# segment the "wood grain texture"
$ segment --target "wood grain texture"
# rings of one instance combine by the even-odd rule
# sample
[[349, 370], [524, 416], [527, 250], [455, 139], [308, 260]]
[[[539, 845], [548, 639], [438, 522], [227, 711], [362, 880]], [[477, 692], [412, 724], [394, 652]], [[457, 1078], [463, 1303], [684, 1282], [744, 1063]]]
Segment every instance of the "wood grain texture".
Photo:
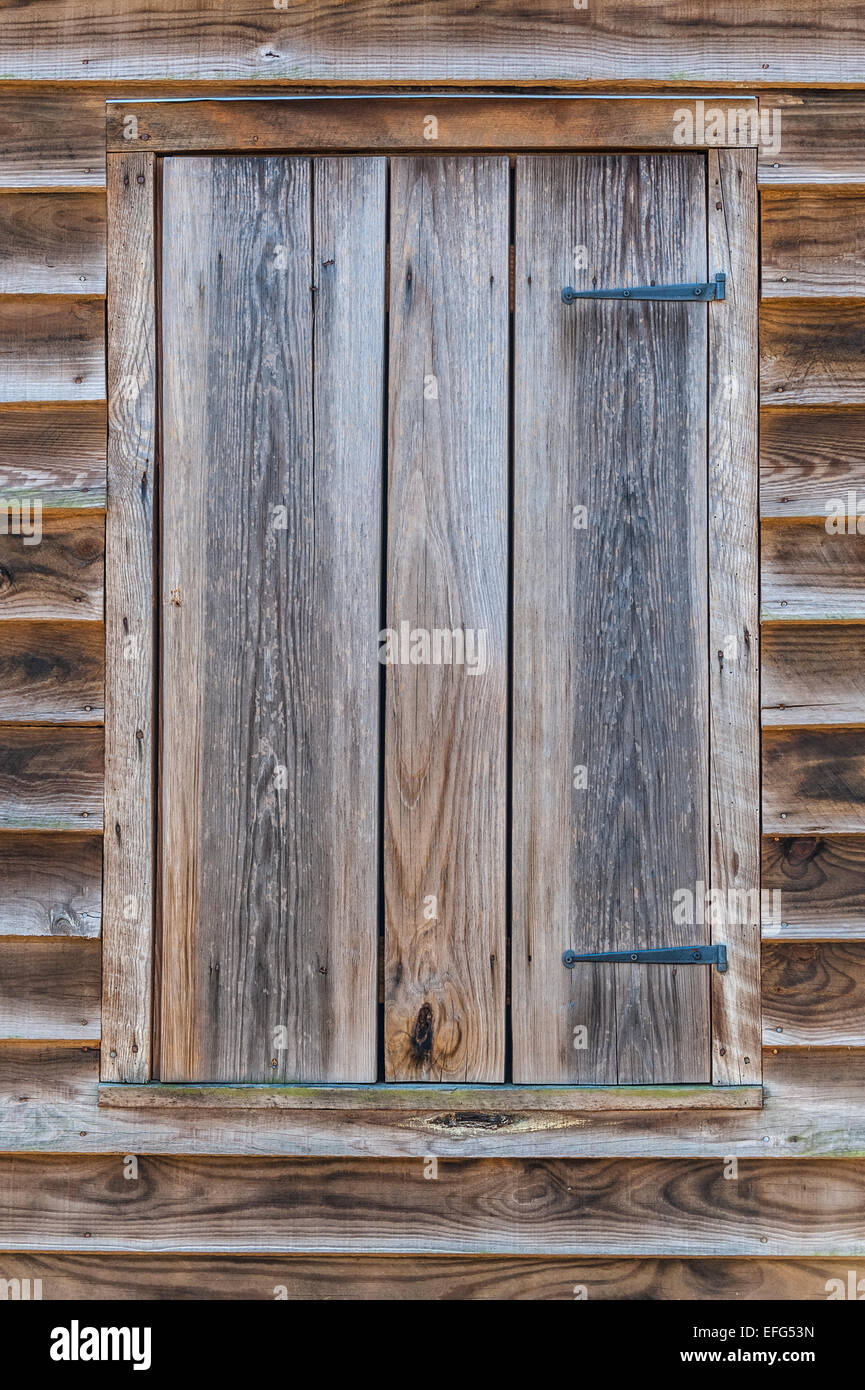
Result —
[[[37, 545], [28, 543], [36, 538], [12, 533], [0, 535], [0, 619], [21, 621], [51, 620], [78, 623], [101, 621], [103, 615], [104, 529], [101, 517], [83, 516], [62, 516], [44, 519], [41, 526], [41, 539]], [[21, 506], [27, 502], [28, 527], [37, 522], [35, 507], [39, 495], [14, 493]], [[10, 533], [16, 513], [9, 511]]]
[[836, 297], [848, 296], [861, 297], [865, 280], [865, 194], [838, 189], [764, 190], [761, 202], [761, 285], [763, 298], [823, 296]]
[[[701, 943], [707, 928], [673, 923], [674, 891], [709, 881], [706, 475], [706, 315], [703, 306], [663, 303], [561, 302], [561, 288], [700, 280], [706, 277], [705, 163], [701, 156], [560, 156], [518, 159], [516, 240], [513, 741], [513, 1006], [514, 1080], [633, 1084], [709, 1081], [708, 974], [668, 967], [562, 965], [562, 951]], [[574, 271], [574, 243], [589, 247], [588, 267]], [[586, 507], [586, 526], [577, 528], [573, 512]], [[576, 1026], [588, 1028], [583, 1048]]]
[[865, 624], [788, 623], [767, 624], [763, 636], [762, 689], [763, 725], [783, 727], [841, 725], [865, 725]]
[[136, 154], [110, 159], [108, 171], [108, 419], [105, 630], [106, 649], [105, 766], [105, 847], [103, 900], [103, 985], [102, 1076], [110, 1081], [146, 1081], [151, 1075], [151, 1008], [155, 855], [154, 827], [155, 698], [154, 671], [154, 494], [156, 482], [156, 364], [153, 158]]
[[865, 337], [865, 300], [847, 299], [829, 302], [798, 299], [788, 301], [768, 300], [763, 302], [760, 312], [760, 373], [761, 401], [766, 406], [788, 405], [857, 404], [865, 402], [865, 355], [861, 350]]
[[18, 80], [193, 79], [229, 79], [412, 82], [486, 81], [623, 82], [648, 81], [702, 83], [861, 82], [864, 49], [857, 5], [830, 0], [804, 15], [790, 3], [745, 16], [737, 0], [715, 0], [686, 9], [671, 0], [652, 6], [650, 23], [642, 6], [611, 0], [599, 15], [592, 9], [574, 14], [549, 0], [515, 6], [504, 0], [493, 0], [480, 11], [465, 0], [444, 0], [436, 8], [434, 25], [423, 5], [361, 1], [348, 14], [324, 12], [311, 0], [299, 0], [283, 10], [231, 0], [200, 7], [179, 26], [174, 0], [129, 4], [119, 22], [115, 0], [35, 0], [11, 13], [3, 35], [3, 74]]
[[4, 831], [0, 836], [0, 936], [52, 936], [97, 937], [100, 931], [102, 875], [102, 845], [101, 836], [40, 833], [23, 835]]
[[101, 728], [36, 726], [31, 728], [8, 726], [0, 730], [0, 830], [99, 830], [103, 823], [103, 737]]
[[827, 532], [826, 519], [789, 523], [764, 523], [761, 530], [761, 615], [763, 620], [846, 622], [865, 620], [865, 588], [861, 579], [865, 573], [865, 534]]
[[832, 833], [857, 833], [865, 829], [865, 729], [769, 729], [763, 732], [763, 827], [765, 833], [805, 835]]
[[110, 1084], [100, 1087], [99, 1104], [110, 1108], [193, 1111], [281, 1110], [430, 1113], [445, 1110], [457, 1117], [554, 1111], [561, 1113], [628, 1111], [666, 1111], [759, 1109], [763, 1100], [760, 1086], [717, 1086], [597, 1087], [482, 1085], [462, 1086], [421, 1083], [406, 1086], [386, 1084], [369, 1087], [339, 1085], [296, 1087], [257, 1085], [228, 1086], [151, 1084], [144, 1085]]
[[820, 1046], [824, 1047], [865, 1046], [865, 943], [790, 943], [772, 941], [765, 945], [762, 994], [764, 1042], [766, 1046], [783, 1047]]
[[[107, 140], [109, 150], [129, 149], [131, 138], [159, 153], [194, 151], [225, 152], [235, 151], [420, 150], [433, 154], [457, 150], [568, 149], [597, 146], [610, 149], [675, 146], [686, 115], [691, 117], [691, 145], [705, 144], [694, 100], [679, 96], [547, 97], [541, 102], [533, 98], [476, 96], [466, 99], [427, 95], [373, 100], [366, 94], [359, 98], [328, 97], [318, 101], [293, 95], [289, 100], [223, 102], [211, 100], [177, 103], [109, 102], [107, 109]], [[736, 98], [734, 117], [728, 126], [731, 142], [753, 143], [757, 104], [753, 97]]]
[[10, 296], [0, 299], [0, 402], [68, 401], [101, 400], [105, 397], [104, 363], [105, 307], [102, 300], [82, 297]]
[[573, 1301], [578, 1295], [596, 1301], [824, 1301], [832, 1290], [849, 1289], [849, 1259], [811, 1258], [764, 1259], [656, 1257], [519, 1257], [330, 1255], [303, 1256], [159, 1254], [3, 1253], [4, 1276], [25, 1298], [28, 1287], [33, 1298], [38, 1282], [43, 1301], [131, 1299], [137, 1301], [248, 1301], [286, 1298], [290, 1301]]
[[[59, 91], [36, 86], [23, 90], [7, 89], [0, 93], [0, 189], [80, 188], [105, 186], [105, 95], [99, 92]], [[76, 77], [81, 78], [83, 68], [79, 61]]]
[[[506, 938], [507, 519], [508, 511], [508, 162], [503, 157], [392, 160], [391, 189], [387, 626], [396, 638], [386, 672], [385, 736], [385, 1075], [387, 1080], [500, 1081], [504, 1079]], [[419, 649], [412, 664], [408, 638], [426, 632], [426, 655]], [[446, 633], [453, 646], [435, 652], [434, 633]]]
[[[781, 895], [782, 919], [778, 922], [768, 920], [764, 926], [764, 935], [783, 940], [865, 940], [865, 836], [802, 836], [766, 836], [763, 843], [763, 888], [770, 894], [777, 890]], [[774, 917], [770, 897], [767, 901], [769, 919]]]
[[102, 193], [8, 193], [0, 197], [0, 294], [99, 294], [105, 291], [105, 199]]
[[861, 510], [865, 512], [865, 410], [858, 408], [800, 408], [762, 409], [760, 421], [761, 514], [765, 517], [804, 518], [812, 517], [827, 518], [827, 504], [840, 497], [846, 503], [848, 490], [854, 490], [861, 499]]
[[161, 1076], [165, 1080], [370, 1080], [375, 1079], [379, 669], [375, 656], [379, 606], [385, 197], [383, 162], [284, 159], [167, 160], [164, 167], [163, 305], [164, 385], [162, 744], [163, 963]]
[[[584, 1113], [491, 1111], [460, 1114], [450, 1110], [416, 1112], [227, 1110], [209, 1116], [200, 1111], [112, 1108], [99, 1105], [98, 1048], [35, 1044], [0, 1047], [0, 1149], [5, 1152], [96, 1153], [354, 1156], [367, 1161], [371, 1155], [421, 1159], [425, 1156], [525, 1157], [646, 1156], [793, 1158], [828, 1156], [865, 1158], [865, 1049], [827, 1049], [767, 1050], [764, 1054], [763, 1110], [703, 1111], [688, 1118], [670, 1111]], [[701, 1250], [701, 1231], [693, 1231], [693, 1249]]]
[[0, 720], [36, 723], [65, 723], [96, 724], [101, 722], [103, 712], [104, 670], [104, 631], [101, 623], [4, 622], [0, 628]]
[[[138, 1181], [122, 1182], [122, 1155], [102, 1157], [3, 1156], [0, 1161], [0, 1242], [16, 1250], [76, 1250], [88, 1231], [87, 1249], [110, 1251], [185, 1251], [323, 1253], [656, 1254], [685, 1255], [694, 1250], [696, 1228], [705, 1255], [860, 1255], [865, 1253], [865, 1163], [779, 1160], [741, 1164], [737, 1181], [728, 1181], [722, 1160], [489, 1161], [468, 1159], [441, 1162], [437, 1181], [426, 1181], [423, 1164], [372, 1159], [353, 1163], [321, 1161], [138, 1156]], [[332, 1199], [338, 1181], [340, 1202]]]
[[0, 494], [9, 497], [39, 497], [44, 510], [103, 510], [106, 498], [106, 418], [104, 405], [86, 403], [81, 405], [12, 406], [0, 409]]
[[768, 147], [761, 151], [759, 173], [761, 185], [794, 184], [833, 184], [848, 183], [865, 185], [865, 101], [861, 92], [828, 92], [765, 93], [760, 96], [761, 111], [780, 111], [780, 150], [776, 152]]
[[99, 942], [90, 940], [48, 940], [35, 937], [0, 938], [0, 1037], [7, 1039], [87, 1040], [99, 1038]]
[[[711, 972], [712, 1080], [717, 1084], [733, 1085], [760, 1081], [760, 912], [751, 909], [760, 886], [760, 722], [757, 319], [759, 243], [755, 152], [727, 150], [708, 152], [708, 252], [710, 276], [719, 266], [728, 269], [727, 299], [708, 308], [709, 347], [709, 701], [711, 882], [714, 900], [728, 904], [725, 919], [712, 928], [712, 937], [727, 945], [729, 970]], [[749, 904], [747, 911], [729, 911], [729, 903]]]

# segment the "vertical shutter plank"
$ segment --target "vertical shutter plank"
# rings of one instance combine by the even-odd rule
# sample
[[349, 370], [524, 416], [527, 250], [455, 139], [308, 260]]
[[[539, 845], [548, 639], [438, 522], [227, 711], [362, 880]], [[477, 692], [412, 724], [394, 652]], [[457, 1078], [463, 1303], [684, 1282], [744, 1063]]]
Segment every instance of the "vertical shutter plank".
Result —
[[562, 964], [562, 950], [599, 951], [705, 942], [706, 927], [673, 922], [674, 892], [708, 884], [706, 469], [706, 309], [700, 304], [608, 301], [561, 304], [560, 288], [694, 281], [706, 279], [705, 166], [701, 156], [520, 158], [517, 163], [515, 366], [513, 905], [514, 1080], [521, 1082], [636, 1083], [706, 1081], [709, 1067], [708, 977], [704, 968], [579, 964], [570, 972]]
[[[384, 180], [376, 161], [357, 161], [352, 171], [322, 160], [317, 191], [308, 159], [166, 159], [163, 250], [165, 402], [163, 717], [163, 1080], [374, 1080], [378, 681], [371, 649], [378, 618], [381, 399], [380, 372], [383, 278]], [[322, 256], [312, 242], [319, 223]]]
[[[397, 662], [388, 666], [385, 726], [386, 1079], [496, 1082], [504, 1079], [507, 561], [508, 297], [509, 164], [504, 157], [394, 159], [391, 173], [390, 416], [387, 594], [388, 627], [397, 635]], [[469, 630], [485, 642], [485, 665], [406, 663], [402, 633]]]

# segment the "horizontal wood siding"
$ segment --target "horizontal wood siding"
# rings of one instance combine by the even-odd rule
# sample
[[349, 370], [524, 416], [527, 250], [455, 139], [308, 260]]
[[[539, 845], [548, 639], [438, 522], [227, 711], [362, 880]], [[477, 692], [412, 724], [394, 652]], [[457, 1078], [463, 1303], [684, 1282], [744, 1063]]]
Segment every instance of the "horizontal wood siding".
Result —
[[99, 1035], [99, 942], [91, 940], [52, 940], [33, 937], [0, 938], [0, 1036], [4, 1039], [97, 1039]]
[[101, 910], [102, 842], [99, 834], [5, 833], [0, 834], [0, 935], [97, 937], [99, 933]]
[[103, 400], [105, 395], [104, 349], [105, 307], [101, 298], [34, 296], [7, 296], [0, 298], [0, 402]]
[[105, 291], [105, 200], [102, 192], [61, 194], [53, 193], [10, 193], [0, 197], [0, 294], [99, 294]]

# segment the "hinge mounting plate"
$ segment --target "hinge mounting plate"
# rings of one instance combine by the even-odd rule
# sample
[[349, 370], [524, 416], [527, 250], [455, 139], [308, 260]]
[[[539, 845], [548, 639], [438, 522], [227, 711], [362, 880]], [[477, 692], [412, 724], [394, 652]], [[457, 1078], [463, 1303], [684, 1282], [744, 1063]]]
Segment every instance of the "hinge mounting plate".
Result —
[[561, 292], [562, 301], [568, 305], [578, 299], [617, 299], [703, 302], [725, 299], [726, 272], [717, 272], [712, 281], [682, 284], [640, 286], [576, 291], [568, 285]]
[[715, 965], [720, 973], [727, 972], [727, 949], [725, 944], [669, 948], [665, 947], [659, 948], [583, 953], [567, 950], [563, 953], [562, 960], [567, 969], [572, 969], [578, 962], [651, 964]]

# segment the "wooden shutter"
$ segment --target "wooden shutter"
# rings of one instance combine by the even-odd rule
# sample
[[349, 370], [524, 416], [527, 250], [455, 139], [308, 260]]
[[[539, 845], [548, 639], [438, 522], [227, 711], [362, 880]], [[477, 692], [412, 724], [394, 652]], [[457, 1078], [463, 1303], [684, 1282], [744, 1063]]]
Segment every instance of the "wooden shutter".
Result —
[[708, 922], [677, 923], [673, 911], [680, 889], [699, 899], [710, 883], [708, 444], [708, 315], [724, 307], [677, 302], [579, 301], [563, 310], [559, 289], [698, 282], [708, 279], [707, 248], [706, 159], [693, 156], [525, 157], [517, 162], [516, 219], [513, 714], [513, 1000], [514, 1080], [593, 1083], [704, 1082], [710, 1080], [710, 975], [706, 967], [603, 963], [563, 968], [562, 953], [708, 944]]
[[161, 844], [162, 848], [161, 1075], [164, 1080], [370, 1080], [375, 1078], [378, 831], [378, 668], [372, 653], [379, 620], [385, 169], [382, 159], [167, 158], [163, 172], [162, 309], [163, 398]]

